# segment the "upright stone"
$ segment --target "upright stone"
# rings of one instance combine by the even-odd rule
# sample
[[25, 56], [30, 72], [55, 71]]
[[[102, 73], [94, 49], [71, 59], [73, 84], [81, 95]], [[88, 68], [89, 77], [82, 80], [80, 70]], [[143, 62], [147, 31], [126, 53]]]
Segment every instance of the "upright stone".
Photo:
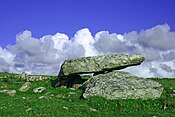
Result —
[[84, 98], [88, 98], [94, 96], [104, 97], [104, 98], [112, 100], [115, 99], [152, 99], [159, 98], [161, 95], [163, 91], [163, 86], [155, 81], [146, 79], [132, 75], [132, 74], [125, 72], [118, 71], [114, 72], [110, 72], [105, 74], [101, 74], [94, 76], [86, 81], [83, 85], [84, 91], [83, 96]]
[[138, 54], [124, 55], [126, 54], [114, 54], [112, 55], [106, 55], [98, 56], [88, 57], [76, 58], [78, 59], [65, 60], [61, 67], [60, 74], [59, 72], [59, 77], [69, 76], [77, 74], [88, 73], [98, 73], [106, 71], [118, 70], [121, 69], [131, 66], [139, 65], [140, 64], [144, 61], [144, 57], [142, 55]]

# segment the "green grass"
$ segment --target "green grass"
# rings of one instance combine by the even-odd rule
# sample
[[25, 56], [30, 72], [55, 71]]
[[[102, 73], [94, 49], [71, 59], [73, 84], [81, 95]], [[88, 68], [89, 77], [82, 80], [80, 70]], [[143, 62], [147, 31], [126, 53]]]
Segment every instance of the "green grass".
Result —
[[[26, 81], [14, 76], [17, 74], [0, 73], [0, 77], [9, 76], [5, 78], [0, 78], [0, 87], [3, 86], [6, 88], [0, 88], [0, 90], [7, 89], [13, 89], [17, 91], [17, 95], [13, 97], [0, 93], [0, 117], [40, 117], [98, 117], [154, 117], [175, 117], [175, 96], [171, 96], [174, 92], [172, 91], [175, 90], [175, 79], [165, 79], [151, 78], [151, 80], [155, 80], [163, 85], [165, 89], [161, 98], [152, 100], [151, 99], [147, 100], [143, 100], [139, 99], [135, 100], [107, 100], [103, 98], [97, 97], [93, 97], [89, 99], [85, 100], [80, 98], [82, 91], [78, 89], [73, 90], [66, 88], [60, 88], [54, 89], [51, 85], [51, 80], [45, 80], [36, 82], [32, 82], [32, 87], [26, 92], [19, 92], [18, 90]], [[33, 93], [33, 89], [42, 86], [47, 87], [44, 92], [37, 94]], [[53, 80], [57, 77], [52, 77]], [[40, 99], [42, 95], [44, 98]]]

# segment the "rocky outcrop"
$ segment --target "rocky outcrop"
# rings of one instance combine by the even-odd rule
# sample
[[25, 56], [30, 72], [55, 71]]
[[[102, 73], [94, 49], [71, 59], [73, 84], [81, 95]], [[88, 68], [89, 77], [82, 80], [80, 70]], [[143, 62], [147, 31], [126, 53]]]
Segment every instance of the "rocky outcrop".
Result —
[[124, 55], [126, 54], [115, 54], [111, 55], [104, 55], [100, 56], [86, 57], [74, 59], [69, 60], [65, 60], [61, 67], [60, 74], [59, 72], [59, 77], [64, 77], [71, 76], [76, 74], [91, 73], [102, 73], [106, 71], [118, 70], [121, 69], [131, 66], [139, 65], [140, 64], [144, 61], [144, 57], [142, 55], [138, 54]]
[[138, 77], [126, 72], [116, 71], [117, 72], [112, 72], [104, 74], [101, 74], [94, 76], [84, 83], [83, 86], [84, 91], [83, 96], [84, 98], [88, 98], [92, 96], [98, 96], [113, 100], [114, 99], [136, 99], [140, 98], [143, 99], [147, 99], [152, 98], [150, 99], [159, 98], [161, 95], [163, 90], [163, 86], [160, 84], [154, 81], [145, 79], [140, 77]]

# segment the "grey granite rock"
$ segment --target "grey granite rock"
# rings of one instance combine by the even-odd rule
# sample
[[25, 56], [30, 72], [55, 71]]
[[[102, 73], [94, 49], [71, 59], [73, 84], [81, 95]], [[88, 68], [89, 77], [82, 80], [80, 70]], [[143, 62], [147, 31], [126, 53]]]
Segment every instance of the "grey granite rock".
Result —
[[163, 86], [155, 81], [146, 79], [132, 75], [132, 74], [125, 72], [117, 71], [115, 72], [110, 72], [105, 74], [101, 74], [94, 76], [86, 81], [83, 85], [84, 91], [83, 96], [84, 98], [88, 98], [92, 96], [98, 96], [113, 100], [114, 99], [147, 99], [151, 98], [152, 99], [159, 98], [161, 95], [163, 91]]
[[70, 76], [75, 74], [90, 73], [97, 73], [97, 74], [101, 72], [103, 73], [105, 71], [109, 71], [122, 69], [131, 66], [133, 66], [141, 64], [144, 60], [144, 57], [142, 55], [138, 54], [132, 54], [128, 55], [122, 54], [115, 54], [111, 55], [106, 55], [98, 56], [88, 57], [76, 58], [78, 59], [65, 60], [61, 67], [60, 74], [59, 72], [59, 77], [63, 77]]

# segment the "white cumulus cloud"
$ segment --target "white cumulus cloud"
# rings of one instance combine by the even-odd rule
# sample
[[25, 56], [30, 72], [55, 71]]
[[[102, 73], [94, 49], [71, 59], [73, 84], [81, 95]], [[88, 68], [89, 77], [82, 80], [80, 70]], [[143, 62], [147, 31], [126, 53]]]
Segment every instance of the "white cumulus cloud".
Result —
[[11, 71], [12, 68], [11, 68], [13, 65], [13, 61], [15, 56], [6, 49], [2, 49], [0, 46], [0, 71], [4, 72], [9, 71]]
[[169, 25], [165, 24], [163, 25], [158, 25], [150, 29], [144, 30], [139, 33], [138, 37], [138, 41], [145, 47], [150, 47], [155, 48], [160, 50], [164, 50], [175, 49], [174, 43], [175, 45], [175, 41], [174, 36], [175, 38], [175, 32], [170, 32], [170, 28]]
[[16, 44], [8, 46], [5, 48], [0, 48], [0, 65], [1, 63], [0, 71], [5, 71], [9, 72], [18, 73], [26, 72], [32, 74], [40, 74], [57, 75], [60, 69], [61, 64], [67, 59], [82, 57], [101, 55], [108, 54], [118, 54], [116, 53], [133, 54], [138, 53], [144, 55], [146, 59], [141, 65], [127, 68], [123, 71], [128, 71], [134, 74], [145, 77], [175, 77], [175, 32], [171, 31], [169, 24], [165, 24], [161, 25], [158, 25], [149, 29], [142, 30], [139, 32], [134, 31], [123, 34], [111, 33], [107, 31], [103, 31], [97, 32], [93, 37], [88, 27], [77, 31], [73, 38], [68, 37], [66, 34], [58, 33], [54, 35], [46, 35], [40, 38], [35, 38], [32, 36], [32, 32], [27, 30], [17, 34], [16, 39]]

